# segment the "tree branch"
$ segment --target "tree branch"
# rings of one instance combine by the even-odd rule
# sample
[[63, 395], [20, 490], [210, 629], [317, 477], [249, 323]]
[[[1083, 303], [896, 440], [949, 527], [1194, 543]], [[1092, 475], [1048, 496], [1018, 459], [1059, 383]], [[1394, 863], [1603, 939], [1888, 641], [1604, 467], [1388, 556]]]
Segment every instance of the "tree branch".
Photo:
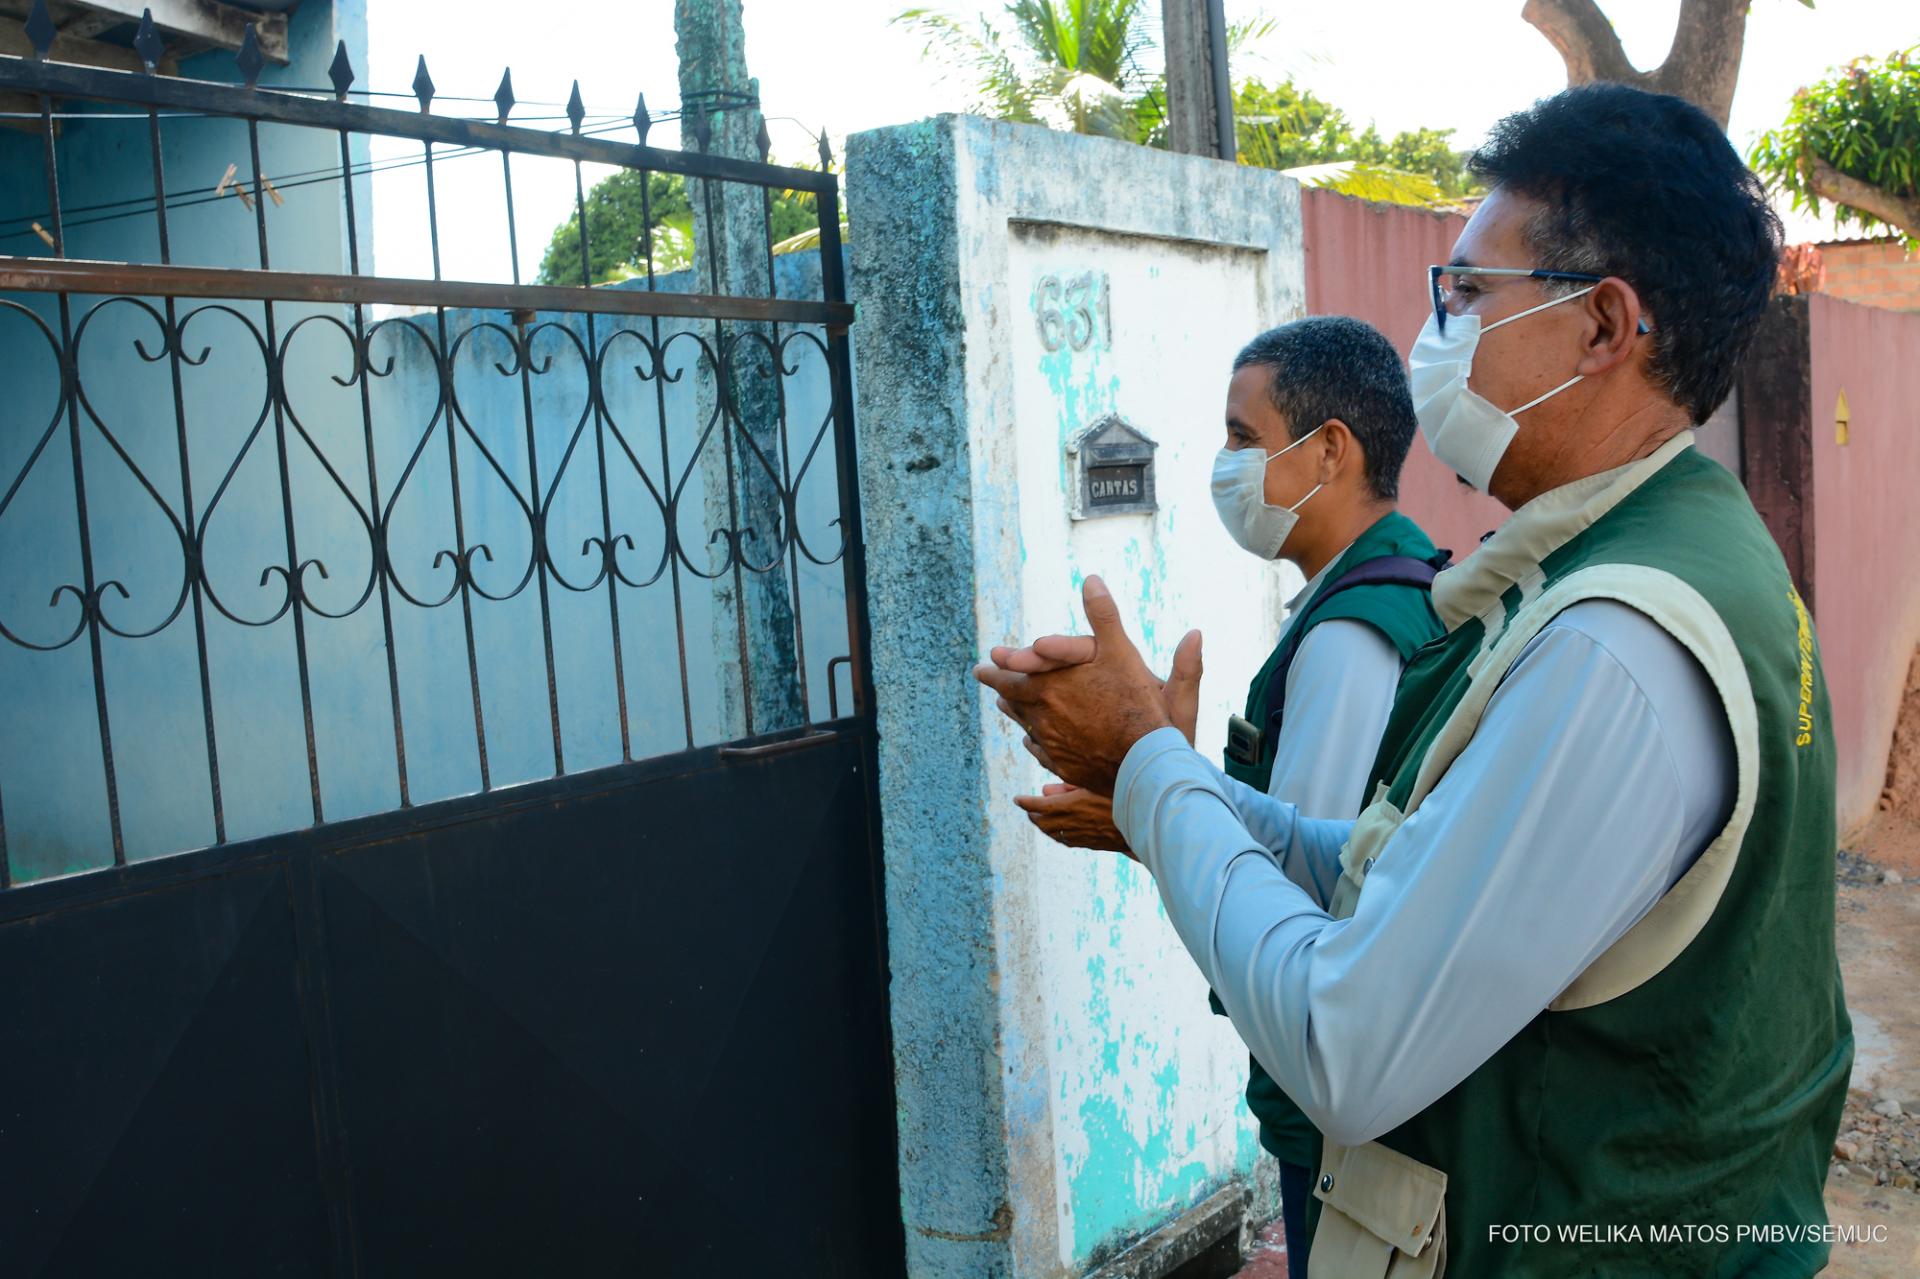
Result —
[[1562, 57], [1567, 66], [1569, 85], [1601, 80], [1635, 84], [1645, 77], [1632, 65], [1607, 18], [1594, 0], [1526, 0], [1520, 16], [1540, 31]]
[[1683, 0], [1671, 48], [1663, 64], [1649, 77], [1648, 88], [1686, 98], [1706, 111], [1725, 130], [1742, 58], [1749, 0]]
[[1602, 79], [1681, 97], [1702, 108], [1725, 129], [1740, 65], [1749, 0], [1683, 0], [1666, 61], [1649, 73], [1634, 68], [1610, 23], [1595, 0], [1526, 0], [1521, 17], [1539, 30], [1563, 57], [1571, 86]]
[[1843, 173], [1817, 154], [1808, 154], [1804, 161], [1809, 185], [1816, 194], [1870, 215], [1898, 229], [1911, 239], [1920, 239], [1920, 199], [1902, 198], [1884, 189]]

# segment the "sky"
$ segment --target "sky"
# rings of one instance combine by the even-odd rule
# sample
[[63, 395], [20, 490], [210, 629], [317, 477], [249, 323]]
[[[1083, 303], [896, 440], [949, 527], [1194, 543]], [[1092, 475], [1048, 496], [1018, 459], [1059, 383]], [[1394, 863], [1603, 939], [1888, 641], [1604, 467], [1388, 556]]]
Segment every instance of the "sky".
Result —
[[[1520, 0], [1340, 0], [1225, 0], [1228, 19], [1269, 18], [1275, 29], [1235, 62], [1233, 74], [1294, 79], [1385, 134], [1421, 127], [1452, 128], [1456, 146], [1472, 146], [1500, 116], [1565, 86], [1564, 65], [1545, 39], [1519, 17]], [[491, 97], [504, 65], [512, 66], [518, 118], [557, 115], [576, 77], [590, 115], [587, 126], [619, 126], [608, 136], [632, 139], [623, 123], [641, 92], [654, 112], [674, 109], [679, 99], [671, 0], [569, 0], [544, 7], [552, 21], [529, 30], [522, 0], [370, 0], [370, 83], [385, 90], [406, 88], [422, 51], [441, 94]], [[849, 133], [961, 108], [966, 91], [921, 57], [922, 39], [889, 20], [916, 0], [744, 0], [748, 64], [760, 84], [775, 159], [812, 159], [815, 131], [825, 128], [839, 154]], [[1860, 54], [1882, 54], [1920, 41], [1913, 0], [1819, 0], [1811, 11], [1798, 0], [1754, 0], [1729, 133], [1740, 150], [1783, 117], [1794, 90]], [[446, 277], [504, 281], [511, 269], [497, 156], [435, 165]], [[382, 275], [429, 275], [423, 176], [411, 166], [375, 177], [375, 249]], [[513, 162], [521, 276], [531, 280], [550, 231], [572, 211], [571, 166], [521, 157]], [[1602, 0], [1630, 57], [1642, 68], [1658, 64], [1670, 42], [1680, 0]], [[967, 20], [1003, 9], [1005, 0], [920, 0]], [[1803, 216], [1789, 218], [1789, 240], [1823, 238], [1822, 225]], [[436, 110], [491, 116], [486, 104], [442, 101]], [[376, 139], [376, 156], [409, 154], [405, 143]], [[649, 140], [675, 147], [678, 132], [669, 122]], [[564, 121], [526, 119], [531, 127], [564, 127]]]

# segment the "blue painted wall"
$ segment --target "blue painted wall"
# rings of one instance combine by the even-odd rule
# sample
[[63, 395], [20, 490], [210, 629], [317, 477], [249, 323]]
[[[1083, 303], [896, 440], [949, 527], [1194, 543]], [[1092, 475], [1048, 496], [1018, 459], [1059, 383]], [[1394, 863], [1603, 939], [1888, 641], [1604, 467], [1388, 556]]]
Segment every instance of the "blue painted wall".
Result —
[[[97, 581], [121, 581], [128, 596], [107, 591], [104, 608], [123, 630], [145, 631], [165, 620], [180, 595], [182, 555], [174, 527], [126, 463], [129, 458], [179, 517], [184, 506], [169, 360], [140, 359], [135, 340], [156, 356], [164, 349], [158, 320], [135, 304], [74, 298], [77, 368], [87, 395], [79, 444]], [[0, 739], [0, 780], [15, 876], [25, 878], [101, 865], [111, 855], [90, 648], [84, 637], [52, 653], [32, 653], [0, 641], [0, 674], [11, 730]], [[64, 420], [44, 452], [34, 455], [47, 423], [58, 416], [58, 364], [32, 317], [59, 331], [58, 305], [49, 295], [13, 295], [6, 299], [33, 312], [0, 309], [0, 350], [7, 352], [9, 394], [0, 406], [0, 486], [25, 473], [0, 521], [0, 620], [29, 641], [46, 642], [69, 634], [81, 613], [73, 592], [47, 603], [60, 586], [81, 582], [74, 451]], [[131, 856], [208, 842], [211, 813], [195, 641], [189, 613], [149, 639], [103, 641], [101, 663], [115, 725], [116, 765]], [[69, 257], [159, 261], [152, 155], [145, 115], [126, 104], [60, 104], [102, 117], [61, 121], [56, 154]], [[255, 216], [232, 194], [214, 201], [190, 192], [214, 187], [229, 164], [251, 174], [247, 131], [243, 123], [166, 112], [161, 121], [172, 261], [196, 265], [257, 266], [260, 242]], [[263, 363], [251, 336], [265, 318], [257, 305], [196, 319], [186, 330], [189, 354], [208, 346], [212, 358], [185, 378], [181, 395], [192, 438], [188, 467], [198, 509], [204, 511], [264, 395]], [[230, 707], [222, 751], [242, 765], [226, 795], [233, 832], [287, 824], [287, 807], [251, 768], [278, 759], [263, 730], [286, 659], [272, 632], [212, 628], [206, 636], [215, 697]], [[284, 204], [267, 206], [269, 259], [276, 268], [345, 271], [348, 256], [340, 183], [285, 184]], [[364, 0], [313, 0], [291, 15], [288, 66], [265, 68], [262, 85], [321, 85], [338, 39], [365, 66]], [[8, 130], [0, 135], [0, 221], [8, 253], [48, 255], [51, 251], [29, 230], [18, 234], [23, 215], [51, 227], [42, 137]], [[218, 517], [226, 535], [207, 547], [213, 571], [259, 572], [258, 547], [283, 539], [277, 504], [253, 500], [251, 472], [270, 450], [257, 445]], [[262, 125], [262, 165], [270, 175], [339, 169], [338, 134]], [[239, 81], [231, 53], [211, 52], [183, 61], [182, 76]], [[313, 375], [294, 364], [289, 385], [301, 385]], [[282, 333], [301, 312], [280, 308]], [[354, 140], [354, 159], [365, 160], [365, 139]], [[355, 195], [366, 208], [366, 181], [358, 180]]]
[[[186, 304], [179, 416], [156, 301], [73, 300], [72, 314], [84, 404], [77, 434], [96, 581], [125, 584], [102, 595], [104, 616], [142, 639], [102, 635], [100, 664], [127, 855], [137, 860], [215, 841], [200, 653], [204, 647], [228, 840], [305, 826], [314, 819], [294, 624], [286, 600], [281, 437], [299, 561], [319, 561], [303, 577], [314, 765], [326, 820], [382, 811], [400, 803], [394, 708], [368, 512], [391, 504], [388, 549], [401, 585], [419, 601], [442, 600], [455, 578], [441, 551], [455, 547], [452, 469], [459, 469], [460, 512], [477, 592], [513, 594], [531, 558], [531, 466], [555, 493], [549, 539], [560, 573], [580, 584], [596, 576], [602, 524], [600, 455], [621, 570], [636, 584], [616, 591], [629, 752], [636, 758], [720, 739], [715, 592], [702, 496], [707, 467], [724, 465], [717, 433], [705, 445], [695, 385], [700, 331], [663, 322], [667, 385], [640, 376], [647, 323], [597, 319], [595, 338], [609, 353], [604, 427], [587, 415], [583, 317], [533, 330], [534, 369], [521, 382], [496, 315], [449, 311], [444, 322], [459, 413], [444, 411], [432, 348], [443, 341], [433, 313], [381, 318], [363, 412], [344, 308], [275, 306], [291, 414], [279, 423], [267, 409], [263, 306]], [[422, 608], [395, 594], [388, 600], [411, 802], [470, 792], [481, 786], [475, 703], [484, 719], [492, 785], [553, 775], [555, 704], [566, 772], [618, 762], [622, 749], [609, 592], [548, 585], [554, 668], [551, 705], [537, 580], [501, 602], [472, 595], [472, 659], [461, 598]], [[0, 402], [0, 497], [20, 478], [0, 518], [0, 623], [31, 644], [57, 643], [75, 630], [82, 573], [72, 434], [61, 413], [57, 355], [35, 321], [60, 329], [53, 298], [13, 293], [0, 314], [8, 393]], [[0, 640], [0, 794], [12, 871], [19, 881], [97, 867], [112, 860], [92, 652], [85, 634], [48, 653]], [[158, 261], [152, 215], [89, 221], [153, 195], [145, 118], [64, 121], [57, 150], [70, 257]], [[786, 331], [782, 382], [801, 539], [817, 558], [838, 550], [836, 465], [819, 333]], [[344, 273], [350, 262], [340, 182], [281, 185], [286, 204], [265, 206], [271, 264], [277, 269]], [[828, 661], [847, 652], [842, 567], [801, 557], [775, 571], [798, 576], [811, 718], [829, 716]], [[262, 84], [321, 85], [338, 37], [365, 67], [364, 0], [308, 0], [292, 17], [290, 66], [264, 71]], [[171, 210], [172, 260], [199, 265], [258, 266], [256, 216], [228, 197]], [[251, 174], [244, 124], [197, 118], [163, 119], [163, 154], [170, 193], [214, 185], [230, 162]], [[0, 132], [0, 220], [47, 216], [39, 136]], [[338, 171], [338, 134], [270, 125], [259, 129], [263, 169], [270, 174]], [[175, 521], [186, 520], [180, 418], [195, 521], [206, 520], [207, 598], [197, 625]], [[781, 296], [819, 297], [818, 255], [779, 260]], [[690, 564], [663, 564], [665, 494], [684, 487], [680, 533]], [[368, 182], [354, 182], [362, 272], [372, 272]], [[182, 75], [235, 80], [231, 56], [216, 52], [183, 62]], [[48, 252], [31, 232], [5, 241], [6, 252]], [[851, 696], [844, 666], [836, 672], [841, 710]]]

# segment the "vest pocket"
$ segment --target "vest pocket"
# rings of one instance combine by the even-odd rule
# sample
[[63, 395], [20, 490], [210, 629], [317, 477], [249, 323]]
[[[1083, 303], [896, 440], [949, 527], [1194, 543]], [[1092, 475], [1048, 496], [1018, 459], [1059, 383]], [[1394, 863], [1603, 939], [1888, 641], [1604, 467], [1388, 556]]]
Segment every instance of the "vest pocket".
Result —
[[1349, 918], [1356, 907], [1365, 878], [1378, 854], [1405, 819], [1405, 814], [1385, 798], [1386, 785], [1383, 781], [1376, 789], [1374, 801], [1359, 814], [1348, 840], [1339, 857], [1341, 871], [1328, 904], [1329, 914], [1336, 919]]
[[1444, 1208], [1447, 1174], [1375, 1142], [1349, 1148], [1327, 1141], [1313, 1194], [1322, 1204], [1308, 1259], [1308, 1279], [1441, 1279], [1446, 1263]]

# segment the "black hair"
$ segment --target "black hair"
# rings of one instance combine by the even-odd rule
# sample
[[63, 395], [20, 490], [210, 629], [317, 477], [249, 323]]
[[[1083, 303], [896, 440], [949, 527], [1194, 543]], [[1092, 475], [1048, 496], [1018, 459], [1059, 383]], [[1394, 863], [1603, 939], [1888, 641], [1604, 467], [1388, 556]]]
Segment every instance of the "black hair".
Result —
[[1656, 385], [1702, 424], [1724, 400], [1773, 290], [1783, 230], [1759, 180], [1742, 162], [1722, 130], [1704, 111], [1681, 99], [1614, 83], [1593, 83], [1568, 89], [1498, 121], [1469, 164], [1487, 182], [1540, 202], [1544, 208], [1524, 230], [1537, 267], [1621, 277], [1635, 289], [1652, 330], [1649, 372]]
[[1317, 316], [1297, 320], [1262, 333], [1244, 346], [1233, 361], [1234, 372], [1255, 364], [1270, 369], [1270, 398], [1286, 422], [1292, 438], [1299, 439], [1331, 418], [1346, 424], [1360, 445], [1368, 488], [1379, 499], [1396, 498], [1399, 476], [1417, 425], [1405, 371], [1399, 354], [1385, 336], [1364, 321], [1344, 316]]

